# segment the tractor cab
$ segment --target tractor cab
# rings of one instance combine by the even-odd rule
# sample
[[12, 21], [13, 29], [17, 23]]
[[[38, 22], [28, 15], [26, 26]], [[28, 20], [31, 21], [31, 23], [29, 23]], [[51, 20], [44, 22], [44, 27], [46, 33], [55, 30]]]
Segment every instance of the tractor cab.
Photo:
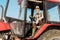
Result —
[[[34, 16], [36, 14], [36, 11], [35, 8], [37, 5], [40, 7], [40, 12], [43, 13], [44, 18], [43, 18], [42, 23], [40, 24], [40, 27], [42, 29], [42, 26], [45, 23], [55, 24], [56, 23], [57, 24], [57, 23], [60, 23], [60, 14], [59, 14], [60, 13], [59, 10], [60, 10], [59, 2], [52, 2], [47, 0], [23, 0], [23, 1], [20, 1], [19, 5], [17, 1], [13, 2], [13, 0], [9, 0], [7, 1], [7, 4], [5, 9], [4, 17], [5, 17], [7, 23], [8, 22], [9, 25], [11, 30], [15, 35], [18, 35], [19, 37], [27, 37], [27, 36], [31, 36], [31, 33], [32, 33], [31, 30], [32, 29], [32, 22], [34, 21], [32, 19], [29, 18], [31, 14], [31, 16]], [[35, 37], [35, 36], [33, 38]], [[38, 29], [39, 30], [39, 29]], [[42, 32], [42, 31], [41, 31]], [[30, 34], [29, 33], [30, 33]], [[28, 34], [29, 34], [29, 35]]]
[[[6, 20], [6, 23], [7, 21], [9, 25], [11, 29], [11, 30], [15, 35], [19, 35], [21, 37], [27, 36], [27, 32], [29, 36], [30, 35], [32, 31], [31, 32], [32, 28], [32, 19], [30, 19], [30, 14], [32, 17], [35, 13], [36, 14], [35, 6], [38, 5], [40, 8], [42, 14], [43, 12], [43, 4], [42, 6], [43, 2], [44, 1], [37, 1], [33, 0], [35, 1], [30, 0], [26, 1], [28, 0], [23, 0], [19, 5], [17, 1], [13, 2], [12, 0], [8, 0], [7, 3], [5, 10], [4, 16]], [[27, 4], [27, 5], [26, 6], [26, 4]], [[14, 5], [14, 6], [13, 7], [13, 5]], [[29, 35], [29, 33], [30, 33], [30, 34]]]
[[[55, 23], [60, 23], [60, 1], [57, 0], [54, 0], [54, 1], [53, 0], [46, 0], [44, 1], [44, 0], [37, 0], [37, 1], [35, 0], [35, 1], [32, 1], [30, 0], [28, 1], [28, 4], [30, 4], [30, 5], [28, 5], [28, 8], [30, 8], [29, 6], [31, 5], [31, 9], [34, 10], [31, 15], [36, 15], [34, 14], [35, 13], [35, 8], [37, 4], [40, 7], [40, 9], [42, 12], [44, 17], [43, 21], [44, 23], [53, 23], [54, 25]], [[34, 6], [32, 7], [32, 6]], [[53, 11], [53, 10], [55, 10]], [[32, 3], [32, 4], [31, 4]]]

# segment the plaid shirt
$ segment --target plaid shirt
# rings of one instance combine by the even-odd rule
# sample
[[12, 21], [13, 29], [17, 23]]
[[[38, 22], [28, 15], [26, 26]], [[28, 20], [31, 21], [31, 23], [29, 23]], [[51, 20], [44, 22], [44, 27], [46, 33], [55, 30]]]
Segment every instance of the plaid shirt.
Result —
[[35, 21], [40, 18], [42, 17], [42, 13], [38, 13], [40, 14], [36, 14], [33, 16]]

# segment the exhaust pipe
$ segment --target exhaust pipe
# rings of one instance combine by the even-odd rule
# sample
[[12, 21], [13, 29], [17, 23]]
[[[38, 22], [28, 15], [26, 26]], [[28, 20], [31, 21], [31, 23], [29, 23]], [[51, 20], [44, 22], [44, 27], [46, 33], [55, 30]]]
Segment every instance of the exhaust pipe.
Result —
[[9, 0], [7, 0], [6, 6], [5, 9], [4, 16], [6, 20], [6, 15], [9, 3]]
[[1, 9], [2, 8], [1, 19], [0, 20], [3, 21], [3, 14], [4, 16], [3, 12], [4, 14], [4, 9], [2, 5], [0, 5]]

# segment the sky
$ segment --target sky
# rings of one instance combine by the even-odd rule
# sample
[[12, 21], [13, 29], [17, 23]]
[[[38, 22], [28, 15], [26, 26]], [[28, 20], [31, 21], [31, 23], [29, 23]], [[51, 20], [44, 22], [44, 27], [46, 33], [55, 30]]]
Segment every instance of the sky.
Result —
[[[15, 18], [19, 18], [18, 17], [20, 6], [18, 4], [18, 0], [10, 0], [9, 6], [8, 9], [6, 17], [7, 16]], [[48, 9], [48, 12], [50, 16], [50, 21], [53, 21], [51, 20], [55, 21], [59, 21], [59, 18], [57, 6], [53, 8], [52, 7], [49, 11]], [[6, 4], [7, 0], [0, 0], [0, 6], [1, 4], [4, 8], [5, 9]], [[29, 20], [30, 21], [29, 15], [30, 17], [31, 14], [31, 9], [27, 9], [27, 20]], [[26, 9], [22, 8], [20, 19], [22, 19], [23, 21], [24, 17], [24, 10]], [[0, 17], [1, 15], [1, 6], [0, 8]], [[36, 10], [34, 10], [34, 14], [36, 14]], [[41, 11], [42, 13], [44, 12], [42, 11]], [[23, 3], [22, 4], [24, 7]]]

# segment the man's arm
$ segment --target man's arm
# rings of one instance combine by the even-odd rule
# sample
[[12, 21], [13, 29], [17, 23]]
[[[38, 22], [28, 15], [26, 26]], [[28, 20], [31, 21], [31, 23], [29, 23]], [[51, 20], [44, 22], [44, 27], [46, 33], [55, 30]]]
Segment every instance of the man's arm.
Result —
[[33, 17], [34, 16], [30, 16], [31, 20]]
[[40, 18], [36, 20], [36, 24], [38, 24], [40, 20], [41, 21], [44, 17], [42, 12], [42, 14]]
[[37, 20], [40, 20], [41, 21], [44, 17], [42, 12], [42, 16]]
[[31, 19], [34, 19], [36, 17], [34, 16], [30, 16]]
[[42, 16], [41, 19], [45, 18], [44, 17], [42, 12]]

